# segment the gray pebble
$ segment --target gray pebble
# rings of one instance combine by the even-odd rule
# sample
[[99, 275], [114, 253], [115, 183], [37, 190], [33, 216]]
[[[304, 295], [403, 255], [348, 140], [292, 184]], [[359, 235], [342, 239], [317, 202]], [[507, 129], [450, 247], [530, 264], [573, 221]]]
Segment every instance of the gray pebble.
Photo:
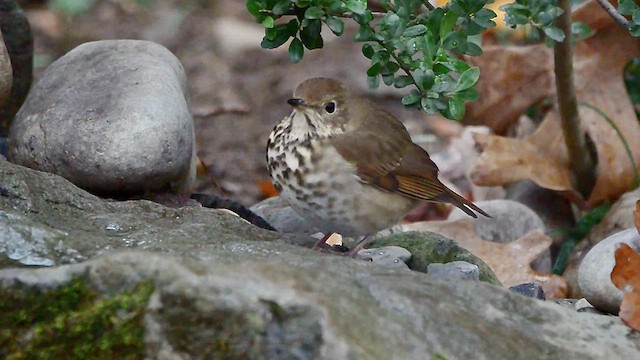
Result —
[[464, 261], [453, 261], [445, 264], [439, 263], [433, 263], [428, 265], [427, 270], [427, 275], [436, 278], [452, 280], [479, 280], [479, 270], [478, 266]]

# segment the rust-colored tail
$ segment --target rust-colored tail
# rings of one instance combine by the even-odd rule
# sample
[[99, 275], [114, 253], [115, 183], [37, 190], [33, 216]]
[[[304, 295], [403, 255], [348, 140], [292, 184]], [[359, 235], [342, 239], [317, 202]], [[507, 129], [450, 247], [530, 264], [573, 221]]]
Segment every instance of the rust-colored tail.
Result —
[[449, 203], [454, 205], [459, 208], [467, 214], [473, 218], [477, 218], [477, 216], [472, 209], [486, 217], [491, 218], [491, 216], [470, 201], [463, 197], [459, 195], [450, 189], [443, 185], [443, 188], [447, 191], [439, 196], [437, 200]]

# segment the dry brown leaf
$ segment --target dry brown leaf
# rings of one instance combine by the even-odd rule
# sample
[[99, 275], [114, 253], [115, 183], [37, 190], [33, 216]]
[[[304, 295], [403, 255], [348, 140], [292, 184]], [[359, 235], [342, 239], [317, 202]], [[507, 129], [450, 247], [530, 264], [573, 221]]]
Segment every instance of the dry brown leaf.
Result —
[[619, 316], [625, 324], [635, 330], [640, 331], [640, 255], [633, 249], [625, 243], [621, 243], [615, 253], [615, 265], [611, 273], [611, 280], [616, 287], [622, 291], [624, 295], [620, 308]]
[[489, 46], [483, 49], [483, 55], [478, 57], [466, 57], [465, 60], [481, 69], [482, 75], [477, 85], [480, 96], [478, 101], [467, 104], [467, 114], [462, 122], [469, 125], [485, 125], [491, 128], [498, 134], [504, 134], [510, 126], [514, 124], [523, 113], [534, 104], [554, 94], [553, 83], [553, 59], [552, 50], [543, 44], [530, 46], [505, 46], [499, 45]]
[[[631, 58], [640, 56], [638, 42], [609, 17], [600, 15], [601, 10], [593, 0], [577, 9], [574, 17], [598, 29], [594, 36], [576, 44], [574, 61], [576, 90], [579, 101], [591, 105], [606, 114], [619, 128], [631, 150], [636, 163], [640, 163], [640, 126], [625, 87], [622, 76], [624, 67]], [[562, 192], [580, 205], [578, 194], [573, 188], [566, 146], [563, 139], [557, 108], [550, 112], [537, 131], [529, 137], [522, 139], [510, 139], [497, 136], [476, 136], [477, 141], [485, 150], [471, 172], [471, 179], [478, 185], [497, 186], [528, 178], [543, 187]], [[598, 167], [596, 184], [586, 203], [587, 206], [594, 206], [606, 200], [613, 200], [632, 187], [633, 169], [622, 141], [613, 128], [598, 112], [584, 106], [579, 106], [580, 114], [585, 128], [594, 144], [598, 154]], [[519, 80], [516, 70], [509, 70], [512, 76]], [[526, 69], [520, 69], [523, 77], [530, 72]]]
[[432, 231], [454, 240], [461, 246], [480, 258], [490, 267], [501, 282], [507, 287], [529, 282], [540, 284], [548, 298], [565, 298], [568, 290], [566, 281], [558, 275], [538, 273], [531, 268], [530, 264], [549, 248], [552, 243], [552, 239], [548, 237], [540, 230], [533, 231], [519, 239], [508, 243], [498, 243], [485, 240], [476, 235], [473, 220], [467, 219], [452, 221], [433, 221], [408, 224], [403, 227], [411, 230], [422, 231]]
[[636, 201], [636, 207], [634, 213], [634, 220], [637, 231], [640, 233], [640, 200]]

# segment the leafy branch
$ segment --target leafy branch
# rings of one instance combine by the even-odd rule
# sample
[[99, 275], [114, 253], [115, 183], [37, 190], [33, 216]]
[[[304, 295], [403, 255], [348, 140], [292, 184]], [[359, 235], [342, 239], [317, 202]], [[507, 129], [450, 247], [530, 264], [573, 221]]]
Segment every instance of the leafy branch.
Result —
[[376, 11], [370, 10], [365, 0], [247, 0], [247, 9], [265, 28], [265, 36], [261, 45], [265, 48], [278, 48], [290, 40], [289, 55], [291, 61], [298, 62], [303, 58], [305, 49], [311, 50], [323, 47], [321, 29], [324, 23], [336, 36], [342, 35], [344, 28], [343, 18], [348, 18], [360, 25], [354, 41], [363, 42], [362, 53], [372, 62], [367, 71], [369, 85], [374, 88], [379, 86], [381, 79], [384, 84], [398, 88], [413, 87], [401, 101], [406, 107], [421, 108], [431, 114], [438, 112], [451, 119], [461, 120], [465, 113], [465, 101], [478, 99], [478, 94], [474, 87], [480, 77], [480, 71], [459, 59], [461, 55], [477, 56], [483, 52], [473, 37], [496, 25], [492, 20], [497, 15], [492, 11], [483, 7], [488, 0], [453, 0], [443, 7], [434, 8], [427, 0], [380, 0]]

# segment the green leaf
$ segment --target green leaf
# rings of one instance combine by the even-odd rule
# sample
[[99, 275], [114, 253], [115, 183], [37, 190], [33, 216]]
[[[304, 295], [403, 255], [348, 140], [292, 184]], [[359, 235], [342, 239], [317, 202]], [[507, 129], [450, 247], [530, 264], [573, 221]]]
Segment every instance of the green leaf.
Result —
[[640, 25], [634, 24], [630, 24], [629, 26], [629, 30], [630, 34], [634, 37], [640, 37]]
[[437, 111], [436, 103], [437, 102], [432, 99], [428, 98], [422, 98], [421, 101], [421, 106], [424, 111], [431, 115], [435, 114]]
[[272, 11], [273, 15], [280, 16], [284, 14], [291, 9], [291, 1], [289, 0], [281, 0], [273, 6]]
[[539, 13], [535, 14], [534, 21], [538, 24], [543, 27], [550, 25], [556, 20], [556, 18], [564, 12], [560, 7], [551, 6], [546, 10]]
[[399, 64], [396, 63], [392, 61], [387, 61], [382, 67], [380, 74], [384, 76], [387, 76], [395, 74], [400, 68]]
[[455, 13], [452, 11], [447, 11], [444, 15], [442, 19], [442, 21], [440, 25], [440, 38], [443, 39], [452, 31], [456, 24], [459, 15]]
[[385, 85], [389, 86], [393, 85], [395, 77], [393, 74], [388, 74], [390, 75], [382, 75], [382, 78]]
[[382, 67], [383, 66], [379, 63], [375, 63], [366, 71], [368, 72], [366, 72], [369, 77], [373, 77], [379, 75]]
[[456, 96], [465, 101], [475, 101], [479, 98], [479, 94], [477, 90], [473, 88], [469, 88], [460, 92], [458, 92]]
[[460, 120], [464, 117], [465, 113], [465, 109], [464, 102], [460, 97], [454, 96], [449, 99], [448, 104], [448, 109], [450, 114], [452, 118], [456, 120]]
[[297, 34], [299, 27], [299, 23], [297, 19], [292, 19], [286, 24], [278, 25], [275, 27], [279, 29], [282, 28], [282, 30], [277, 30], [279, 31], [283, 31], [291, 37], [293, 37]]
[[474, 18], [473, 19], [474, 22], [483, 28], [488, 29], [496, 26], [496, 23], [490, 19], [497, 17], [495, 16], [498, 16], [492, 10], [488, 9], [483, 9], [476, 13]]
[[265, 32], [266, 35], [265, 36], [268, 40], [273, 41], [276, 37], [278, 33], [278, 31], [277, 27], [272, 27], [274, 28], [267, 28]]
[[394, 87], [399, 88], [403, 88], [409, 85], [413, 84], [413, 80], [411, 77], [404, 75], [403, 75], [395, 78], [394, 83]]
[[573, 22], [571, 25], [571, 32], [574, 40], [578, 41], [579, 40], [585, 39], [593, 35], [594, 31], [593, 30], [589, 28], [589, 26], [581, 22]]
[[367, 77], [367, 83], [369, 88], [371, 89], [375, 89], [379, 87], [379, 84], [380, 76], [375, 76], [373, 77]]
[[633, 23], [637, 24], [638, 26], [640, 23], [640, 7], [633, 12], [632, 19]]
[[355, 38], [356, 42], [375, 41], [376, 37], [374, 33], [371, 29], [369, 25], [360, 25], [358, 33], [356, 33]]
[[322, 18], [325, 14], [323, 10], [318, 7], [314, 6], [308, 8], [307, 9], [304, 14], [305, 19], [318, 19]]
[[370, 44], [364, 44], [362, 47], [362, 51], [363, 55], [369, 59], [371, 59], [375, 53], [375, 51], [372, 45]]
[[77, 15], [85, 12], [90, 9], [93, 4], [94, 0], [53, 0], [51, 6], [67, 14], [72, 15]]
[[366, 12], [367, 6], [367, 0], [346, 0], [345, 3], [348, 9], [353, 12], [357, 14], [362, 15]]
[[410, 27], [406, 29], [402, 35], [402, 36], [407, 37], [415, 37], [423, 34], [427, 31], [427, 27], [421, 24], [417, 25], [415, 25]]
[[417, 103], [421, 100], [422, 96], [421, 95], [417, 90], [413, 89], [410, 93], [402, 98], [401, 103], [405, 106], [409, 106], [413, 105]]
[[294, 38], [290, 44], [288, 51], [290, 61], [294, 63], [298, 63], [303, 57], [304, 52], [304, 48], [301, 40], [297, 38]]
[[323, 40], [321, 36], [321, 20], [309, 20], [300, 32], [300, 37], [304, 45], [307, 49], [311, 50], [323, 47]]
[[329, 28], [334, 34], [338, 36], [342, 35], [342, 34], [344, 30], [344, 25], [343, 21], [339, 18], [334, 16], [328, 16], [325, 22]]
[[619, 2], [619, 6], [618, 11], [623, 15], [632, 15], [634, 11], [638, 9], [639, 8], [637, 4], [632, 0], [620, 0]]
[[416, 69], [413, 74], [413, 78], [416, 84], [423, 92], [431, 89], [434, 83], [435, 79], [435, 75], [432, 70], [428, 70]]
[[[258, 0], [248, 0], [246, 3], [246, 7], [248, 11], [252, 16], [257, 17], [260, 15], [260, 11], [264, 9]], [[59, 1], [54, 1], [54, 6]]]
[[275, 21], [273, 17], [268, 15], [263, 19], [262, 24], [263, 26], [268, 29], [269, 28], [273, 28], [275, 25]]
[[444, 39], [442, 42], [442, 47], [448, 50], [455, 49], [461, 52], [465, 52], [461, 48], [462, 45], [466, 50], [466, 36], [465, 36], [458, 32], [450, 32]]
[[477, 56], [482, 55], [483, 52], [481, 47], [476, 44], [472, 42], [467, 42], [467, 48], [465, 52], [463, 53], [472, 56]]
[[285, 31], [279, 31], [274, 39], [268, 39], [267, 35], [263, 39], [261, 43], [261, 47], [266, 49], [270, 49], [277, 48], [284, 44], [290, 37]]
[[477, 67], [472, 67], [462, 73], [459, 78], [454, 87], [450, 92], [453, 93], [459, 92], [470, 88], [476, 84], [479, 78], [480, 74], [480, 69]]
[[562, 30], [556, 27], [552, 26], [553, 27], [548, 27], [544, 28], [544, 33], [550, 38], [558, 42], [562, 42], [564, 40], [565, 36]]

